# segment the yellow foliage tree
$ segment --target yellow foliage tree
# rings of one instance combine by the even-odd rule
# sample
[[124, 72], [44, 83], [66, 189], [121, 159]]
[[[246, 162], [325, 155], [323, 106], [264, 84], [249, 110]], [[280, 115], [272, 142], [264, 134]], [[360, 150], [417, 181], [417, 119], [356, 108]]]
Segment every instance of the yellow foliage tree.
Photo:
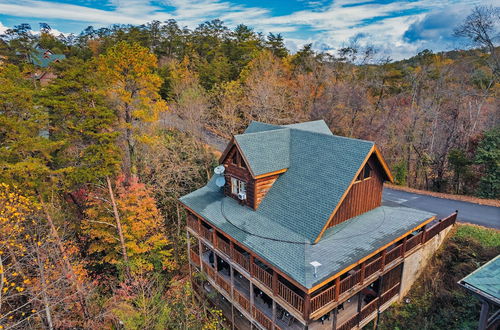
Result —
[[122, 134], [122, 143], [125, 150], [123, 168], [127, 183], [135, 172], [135, 153], [137, 140], [143, 133], [144, 123], [153, 123], [158, 121], [160, 113], [167, 110], [167, 105], [161, 98], [159, 91], [163, 80], [155, 71], [157, 66], [157, 57], [145, 48], [136, 43], [119, 42], [98, 58], [98, 71], [104, 83], [107, 93], [107, 97], [110, 105], [117, 113], [119, 120], [119, 128]]

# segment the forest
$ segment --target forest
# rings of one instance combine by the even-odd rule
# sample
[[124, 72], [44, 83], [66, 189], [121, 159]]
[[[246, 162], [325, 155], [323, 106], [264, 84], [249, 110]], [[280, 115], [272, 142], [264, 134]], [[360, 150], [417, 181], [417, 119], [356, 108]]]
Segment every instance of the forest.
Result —
[[[0, 329], [44, 328], [49, 329], [125, 328], [130, 329], [217, 329], [221, 321], [221, 312], [195, 301], [187, 278], [185, 216], [176, 199], [205, 184], [217, 162], [216, 152], [202, 139], [206, 132], [227, 139], [240, 132], [253, 120], [278, 124], [324, 119], [334, 134], [375, 141], [388, 161], [398, 184], [421, 189], [488, 198], [500, 198], [500, 115], [498, 94], [500, 90], [500, 60], [494, 40], [496, 22], [486, 20], [479, 31], [476, 20], [487, 14], [487, 8], [479, 7], [454, 32], [470, 40], [474, 48], [438, 53], [426, 49], [408, 60], [396, 61], [380, 56], [375, 48], [350, 39], [336, 54], [315, 52], [310, 44], [292, 54], [279, 33], [264, 35], [243, 24], [231, 30], [220, 19], [206, 22], [193, 29], [181, 27], [174, 20], [136, 25], [118, 25], [96, 29], [90, 26], [77, 35], [53, 35], [50, 26], [42, 22], [37, 33], [26, 23], [7, 30], [0, 39]], [[36, 46], [67, 57], [48, 68], [56, 77], [44, 86], [36, 78], [39, 69], [29, 61]], [[167, 124], [173, 118], [184, 122], [182, 131]]]

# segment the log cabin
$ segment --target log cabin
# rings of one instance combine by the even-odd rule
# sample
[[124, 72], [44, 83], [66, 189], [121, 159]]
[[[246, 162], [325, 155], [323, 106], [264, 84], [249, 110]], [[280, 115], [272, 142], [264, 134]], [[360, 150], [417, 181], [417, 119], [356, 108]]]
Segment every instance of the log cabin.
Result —
[[57, 78], [57, 75], [51, 70], [50, 65], [53, 63], [57, 63], [65, 59], [67, 57], [63, 54], [55, 54], [51, 51], [43, 48], [37, 44], [28, 56], [28, 61], [35, 66], [35, 71], [36, 72], [32, 73], [32, 78], [39, 82], [41, 86], [46, 86], [53, 80]]
[[358, 329], [377, 318], [378, 314], [403, 296], [421, 271], [428, 257], [440, 244], [456, 218], [456, 213], [437, 221], [435, 214], [415, 209], [382, 205], [383, 183], [394, 179], [378, 147], [372, 142], [333, 135], [323, 120], [280, 126], [252, 121], [242, 134], [233, 136], [222, 156], [217, 171], [205, 186], [179, 199], [187, 213], [188, 253], [192, 284], [197, 296], [223, 311], [228, 329]]

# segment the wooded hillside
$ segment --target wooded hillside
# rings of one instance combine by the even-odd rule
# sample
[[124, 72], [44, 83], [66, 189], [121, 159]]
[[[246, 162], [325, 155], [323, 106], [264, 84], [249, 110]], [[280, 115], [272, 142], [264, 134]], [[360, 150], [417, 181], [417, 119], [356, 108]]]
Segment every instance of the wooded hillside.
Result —
[[[215, 19], [192, 30], [178, 26], [175, 21], [153, 22], [139, 26], [115, 26], [100, 29], [88, 28], [78, 35], [52, 36], [49, 25], [41, 24], [41, 33], [36, 35], [26, 23], [7, 30], [0, 40], [0, 328], [125, 328], [130, 329], [217, 328], [221, 314], [195, 302], [185, 276], [187, 272], [184, 229], [185, 219], [176, 199], [205, 184], [216, 162], [213, 152], [200, 138], [208, 131], [226, 138], [239, 132], [252, 120], [278, 124], [324, 119], [335, 134], [377, 141], [399, 184], [432, 190], [494, 198], [500, 197], [500, 132], [498, 48], [480, 44], [478, 49], [437, 54], [425, 50], [407, 61], [394, 62], [379, 57], [375, 49], [351, 43], [334, 54], [316, 53], [309, 44], [295, 54], [289, 53], [280, 34], [264, 36], [243, 25], [231, 30]], [[43, 69], [30, 62], [35, 46], [67, 57]], [[171, 117], [181, 118], [185, 131], [170, 129], [167, 123]], [[41, 85], [42, 73], [53, 72], [57, 77]]]

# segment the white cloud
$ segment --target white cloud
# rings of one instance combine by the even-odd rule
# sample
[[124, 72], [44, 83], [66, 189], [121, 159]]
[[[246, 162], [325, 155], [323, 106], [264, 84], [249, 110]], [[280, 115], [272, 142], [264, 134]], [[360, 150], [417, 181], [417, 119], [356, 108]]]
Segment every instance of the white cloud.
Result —
[[[385, 51], [394, 50], [392, 57], [396, 59], [413, 55], [417, 49], [424, 41], [410, 42], [403, 37], [412, 24], [424, 19], [425, 15], [422, 11], [433, 12], [457, 6], [457, 0], [421, 0], [409, 2], [395, 2], [383, 4], [368, 0], [334, 0], [326, 4], [315, 1], [299, 11], [287, 15], [273, 16], [269, 9], [242, 5], [231, 2], [237, 0], [202, 0], [198, 1], [172, 0], [157, 1], [149, 0], [109, 0], [109, 9], [105, 10], [78, 5], [38, 0], [0, 0], [0, 12], [5, 15], [48, 19], [62, 19], [87, 23], [97, 26], [104, 26], [115, 23], [128, 24], [141, 24], [153, 20], [165, 21], [172, 18], [177, 20], [179, 24], [194, 28], [200, 23], [215, 18], [220, 18], [231, 27], [243, 23], [263, 32], [283, 33], [291, 48], [295, 48], [307, 43], [318, 45], [329, 45], [334, 49], [350, 38], [360, 34], [367, 36], [364, 40], [369, 41]], [[467, 8], [478, 0], [461, 0], [458, 5]], [[301, 29], [307, 29], [309, 33], [303, 33]], [[303, 37], [298, 38], [296, 32]]]

